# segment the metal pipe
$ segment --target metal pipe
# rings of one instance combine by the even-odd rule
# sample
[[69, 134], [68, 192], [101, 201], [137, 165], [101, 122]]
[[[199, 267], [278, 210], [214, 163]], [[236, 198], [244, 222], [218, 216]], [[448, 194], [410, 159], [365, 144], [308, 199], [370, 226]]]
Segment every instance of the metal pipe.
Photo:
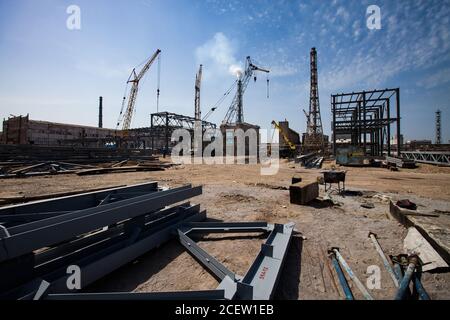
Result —
[[344, 292], [347, 301], [348, 300], [354, 300], [354, 298], [352, 292], [344, 275], [341, 268], [340, 267], [338, 262], [336, 259], [335, 253], [331, 250], [329, 256], [331, 259], [334, 267], [339, 279], [339, 281]]
[[342, 257], [337, 248], [333, 248], [332, 250], [333, 250], [337, 258], [349, 276], [364, 296], [366, 300], [374, 300], [374, 299], [370, 294], [365, 287], [353, 272], [352, 270], [346, 262], [344, 258]]
[[415, 272], [413, 276], [413, 281], [415, 288], [416, 289], [420, 299], [423, 300], [431, 300], [430, 297], [423, 286], [420, 279], [420, 274], [419, 272]]
[[399, 287], [399, 283], [393, 269], [392, 268], [383, 251], [377, 239], [376, 234], [369, 232], [369, 237], [372, 241], [376, 249], [382, 260], [385, 267], [393, 281], [395, 286], [398, 288]]
[[409, 263], [404, 275], [399, 285], [399, 288], [395, 296], [395, 300], [400, 300], [404, 299], [407, 289], [409, 289], [409, 284], [412, 277], [415, 269], [418, 263], [418, 257], [415, 255], [413, 255], [407, 258]]
[[394, 270], [396, 277], [399, 283], [402, 280], [403, 276], [402, 272], [402, 268], [401, 268], [400, 264], [396, 263], [394, 263]]

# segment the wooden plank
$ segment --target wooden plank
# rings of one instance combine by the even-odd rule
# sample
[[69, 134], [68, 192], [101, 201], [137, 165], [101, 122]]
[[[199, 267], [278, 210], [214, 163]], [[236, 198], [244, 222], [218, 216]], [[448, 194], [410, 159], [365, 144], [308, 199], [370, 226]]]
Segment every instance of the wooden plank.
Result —
[[424, 272], [433, 270], [438, 269], [447, 269], [449, 266], [439, 254], [431, 245], [420, 233], [415, 227], [409, 227], [407, 235], [404, 241], [404, 247], [405, 251], [409, 254], [417, 254], [422, 262], [423, 263], [422, 270]]

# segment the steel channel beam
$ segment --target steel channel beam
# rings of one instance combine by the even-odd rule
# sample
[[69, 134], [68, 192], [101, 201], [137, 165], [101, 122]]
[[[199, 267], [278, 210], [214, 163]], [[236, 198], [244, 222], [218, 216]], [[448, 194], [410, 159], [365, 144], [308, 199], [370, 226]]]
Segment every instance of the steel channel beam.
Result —
[[137, 301], [160, 300], [220, 300], [224, 299], [224, 290], [219, 290], [190, 291], [170, 292], [151, 292], [139, 293], [131, 292], [103, 293], [90, 293], [68, 294], [50, 294], [43, 297], [43, 300], [76, 300], [87, 301], [95, 300], [118, 301], [128, 300]]
[[84, 209], [91, 207], [96, 206], [100, 200], [104, 198], [109, 194], [124, 191], [135, 192], [156, 192], [158, 189], [158, 182], [151, 182], [129, 186], [114, 188], [63, 197], [36, 201], [23, 204], [13, 205], [0, 208], [0, 215], [25, 214], [31, 214], [39, 212], [41, 213], [50, 212], [65, 211], [69, 210], [72, 211]]
[[185, 234], [191, 233], [222, 233], [261, 232], [265, 232], [273, 230], [274, 226], [264, 222], [232, 222], [228, 223], [224, 222], [203, 222], [201, 223], [192, 223], [183, 225], [181, 229]]
[[[128, 239], [132, 235], [129, 233], [125, 233], [126, 229], [126, 225], [121, 225], [101, 233], [81, 239], [68, 248], [64, 247], [60, 249], [58, 247], [50, 253], [41, 258], [39, 254], [36, 258], [36, 262], [40, 262], [36, 266], [36, 272], [42, 269], [47, 270], [54, 270], [55, 268], [70, 264], [86, 255], [94, 253]], [[199, 205], [179, 211], [169, 210], [164, 217], [148, 222], [144, 225], [142, 227], [141, 233], [144, 234], [150, 230], [156, 228], [160, 225], [164, 225], [168, 222], [176, 220], [178, 215], [185, 215], [197, 213], [200, 211]]]
[[[167, 241], [173, 236], [173, 232], [184, 222], [199, 221], [206, 219], [206, 213], [202, 212], [188, 216], [176, 218], [176, 220], [170, 221], [162, 229], [150, 233], [141, 239], [133, 243], [122, 242], [106, 249], [85, 257], [74, 263], [81, 269], [81, 288], [83, 288], [120, 267], [132, 261], [143, 254]], [[51, 285], [48, 290], [48, 294], [57, 293], [68, 293], [69, 291], [66, 285], [67, 278], [66, 269], [62, 268], [44, 277]], [[35, 291], [23, 293], [23, 288], [17, 288], [9, 294], [12, 295], [22, 292], [20, 299], [31, 299], [34, 295]], [[29, 288], [30, 284], [25, 284], [24, 288]]]
[[109, 204], [99, 207], [78, 211], [65, 215], [67, 219], [62, 220], [62, 216], [39, 221], [26, 225], [31, 229], [18, 234], [13, 234], [16, 227], [9, 231], [11, 236], [1, 240], [3, 245], [0, 249], [0, 261], [16, 257], [34, 250], [57, 243], [87, 232], [147, 213], [201, 194], [203, 190], [201, 186], [192, 188], [188, 187], [158, 192], [147, 196], [142, 196]]
[[236, 278], [235, 274], [229, 270], [223, 265], [201, 248], [191, 239], [180, 230], [178, 230], [178, 234], [180, 243], [196, 258], [219, 279], [222, 280], [227, 276], [231, 278], [234, 281]]
[[238, 299], [245, 299], [268, 300], [272, 298], [289, 245], [292, 234], [295, 224], [291, 223], [283, 225], [275, 225], [273, 230], [266, 241], [254, 262], [244, 277], [240, 289], [238, 283], [237, 296]]
[[[83, 258], [90, 257], [89, 260], [94, 260], [100, 257], [108, 255], [116, 250], [120, 250], [131, 243], [133, 233], [124, 233], [127, 227], [121, 226], [112, 230], [112, 234], [107, 229], [104, 236], [97, 234], [80, 240], [82, 246], [77, 246], [71, 250], [62, 250], [66, 247], [60, 248], [58, 247], [54, 250], [50, 250], [50, 254], [45, 254], [45, 256], [38, 255], [35, 258], [35, 265], [28, 265], [28, 270], [20, 267], [12, 270], [16, 283], [16, 287], [21, 285], [20, 280], [23, 283], [37, 277], [45, 277], [45, 279], [55, 279], [64, 275], [65, 269], [68, 265], [78, 265]], [[149, 222], [145, 227], [141, 229], [141, 237], [136, 239], [136, 241], [171, 225], [180, 222], [184, 217], [188, 217], [199, 213], [200, 207], [201, 206], [197, 205], [192, 207], [183, 209], [182, 211], [177, 210], [168, 214], [157, 220]], [[15, 286], [11, 283], [2, 285], [11, 288]], [[95, 239], [88, 242], [91, 237]]]
[[[146, 195], [123, 200], [112, 203], [107, 203], [100, 206], [95, 205], [91, 207], [82, 210], [78, 210], [72, 211], [66, 214], [57, 216], [56, 217], [44, 219], [30, 223], [20, 225], [20, 226], [10, 228], [9, 230], [10, 234], [17, 234], [56, 224], [61, 222], [72, 221], [72, 220], [92, 216], [93, 214], [117, 207], [131, 204], [136, 203], [143, 200], [150, 200], [154, 198], [159, 198], [162, 196], [168, 196], [174, 193], [176, 193], [182, 190], [187, 190], [192, 189], [190, 185], [181, 187], [164, 191], [157, 192], [153, 192]], [[150, 212], [151, 210], [147, 211]]]

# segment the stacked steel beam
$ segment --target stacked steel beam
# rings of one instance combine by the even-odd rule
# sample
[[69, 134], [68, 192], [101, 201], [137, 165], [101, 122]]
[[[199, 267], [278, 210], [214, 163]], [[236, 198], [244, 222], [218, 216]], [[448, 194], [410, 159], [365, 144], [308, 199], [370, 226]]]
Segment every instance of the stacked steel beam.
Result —
[[171, 238], [176, 229], [184, 223], [205, 220], [206, 213], [200, 211], [199, 205], [192, 205], [188, 202], [174, 205], [201, 194], [203, 188], [187, 186], [166, 190], [159, 189], [157, 182], [153, 182], [133, 186], [117, 188], [101, 191], [8, 207], [0, 209], [0, 293], [0, 299], [20, 299], [33, 298], [42, 286], [42, 280], [49, 284], [47, 293], [59, 293], [70, 292], [67, 283], [69, 266], [76, 266], [80, 271], [82, 288], [120, 267], [130, 262], [141, 255]]

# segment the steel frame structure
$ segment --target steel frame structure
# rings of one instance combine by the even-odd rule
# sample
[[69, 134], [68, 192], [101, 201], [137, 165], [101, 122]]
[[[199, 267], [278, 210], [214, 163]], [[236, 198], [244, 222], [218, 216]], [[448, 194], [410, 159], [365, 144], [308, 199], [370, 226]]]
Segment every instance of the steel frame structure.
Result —
[[366, 155], [375, 156], [382, 156], [386, 149], [389, 157], [391, 154], [391, 128], [392, 124], [396, 123], [397, 146], [396, 144], [397, 154], [401, 153], [400, 108], [400, 88], [376, 90], [336, 94], [331, 95], [333, 143], [333, 152], [336, 156], [337, 141], [341, 135], [350, 136], [352, 145], [362, 147]]
[[[155, 139], [162, 140], [165, 142], [164, 151], [165, 155], [169, 153], [169, 148], [172, 134], [174, 130], [181, 129], [188, 129], [191, 133], [192, 138], [195, 127], [196, 119], [193, 117], [167, 112], [159, 112], [151, 114], [151, 125], [150, 129], [152, 142], [152, 150], [154, 150], [154, 143]], [[207, 130], [216, 130], [216, 124], [202, 120], [201, 122], [202, 126], [202, 132], [205, 132]]]
[[441, 165], [450, 166], [450, 152], [426, 151], [402, 151], [401, 154], [404, 159], [413, 160], [420, 163], [425, 163], [437, 165]]
[[[42, 298], [50, 300], [181, 300], [205, 299], [212, 300], [224, 299], [229, 300], [268, 300], [272, 298], [278, 281], [283, 264], [294, 228], [294, 223], [284, 224], [270, 224], [263, 222], [190, 222], [182, 225], [177, 231], [179, 241], [191, 255], [195, 258], [220, 281], [219, 286], [214, 290], [186, 291], [179, 292], [135, 293], [120, 292], [116, 293], [94, 293], [48, 294]], [[252, 233], [269, 232], [269, 236], [244, 277], [235, 274], [200, 247], [187, 234], [193, 234], [197, 236], [212, 233]]]

